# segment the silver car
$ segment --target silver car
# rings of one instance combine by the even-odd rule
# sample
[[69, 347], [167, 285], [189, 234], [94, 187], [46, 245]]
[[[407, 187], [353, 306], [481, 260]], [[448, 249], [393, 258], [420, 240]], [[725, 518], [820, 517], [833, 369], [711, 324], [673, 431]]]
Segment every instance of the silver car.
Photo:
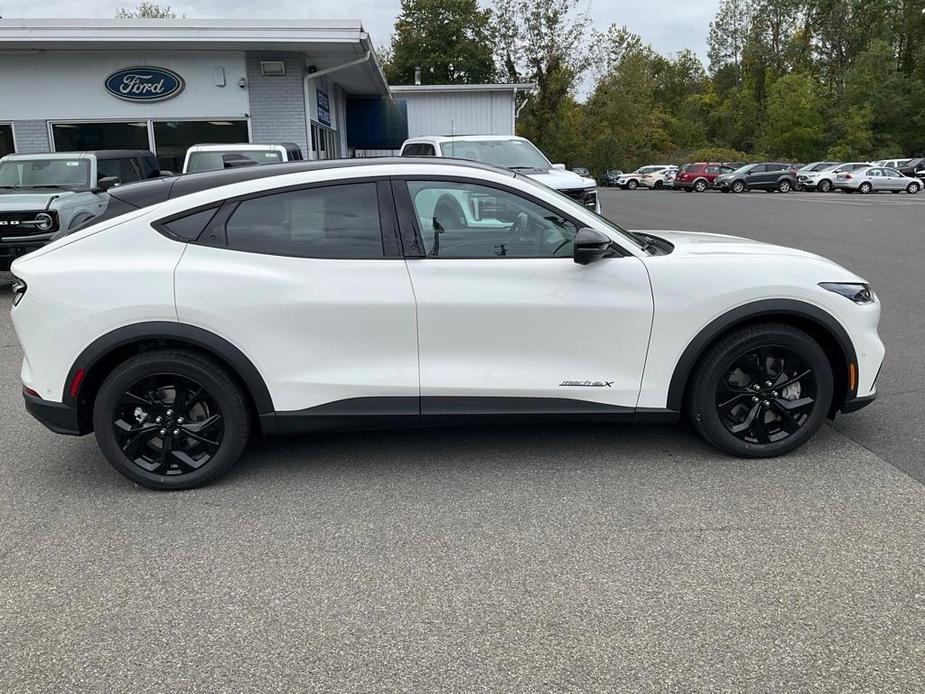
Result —
[[864, 194], [874, 192], [889, 191], [893, 193], [898, 193], [904, 190], [912, 195], [918, 193], [922, 186], [922, 182], [915, 178], [905, 176], [895, 169], [886, 167], [871, 166], [853, 171], [845, 171], [838, 174], [834, 182], [835, 187], [848, 193], [858, 192]]

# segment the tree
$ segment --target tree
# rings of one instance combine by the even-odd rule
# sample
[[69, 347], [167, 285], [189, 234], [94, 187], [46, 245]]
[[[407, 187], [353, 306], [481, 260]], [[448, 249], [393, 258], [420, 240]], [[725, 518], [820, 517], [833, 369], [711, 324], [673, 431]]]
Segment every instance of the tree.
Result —
[[162, 7], [152, 2], [140, 2], [133, 11], [125, 8], [119, 9], [115, 14], [115, 18], [123, 19], [138, 18], [176, 18], [176, 15], [169, 6]]
[[741, 64], [743, 53], [751, 26], [753, 11], [753, 0], [722, 0], [714, 20], [710, 25], [708, 39], [708, 54], [711, 72], [715, 73], [724, 66], [731, 65], [738, 69]]
[[416, 67], [420, 67], [423, 81], [430, 84], [468, 84], [492, 82], [495, 75], [492, 43], [489, 37], [490, 12], [480, 8], [476, 0], [402, 0], [400, 12], [395, 23], [395, 31], [389, 51], [388, 61], [384, 66], [387, 79], [394, 84], [413, 84]]
[[766, 111], [766, 120], [758, 146], [771, 156], [801, 161], [810, 161], [818, 157], [823, 142], [824, 124], [813, 79], [807, 73], [793, 73], [780, 78], [770, 89]]
[[573, 95], [577, 81], [586, 69], [588, 62], [586, 41], [590, 19], [580, 6], [582, 0], [497, 0], [492, 30], [496, 40], [496, 59], [501, 69], [501, 78], [513, 82], [531, 82], [537, 85], [536, 93], [525, 105], [518, 123], [518, 132], [532, 140], [549, 155], [561, 160], [573, 161], [576, 154], [562, 149], [569, 142], [576, 142], [575, 132], [567, 135], [564, 130], [577, 120], [568, 112], [575, 109]]

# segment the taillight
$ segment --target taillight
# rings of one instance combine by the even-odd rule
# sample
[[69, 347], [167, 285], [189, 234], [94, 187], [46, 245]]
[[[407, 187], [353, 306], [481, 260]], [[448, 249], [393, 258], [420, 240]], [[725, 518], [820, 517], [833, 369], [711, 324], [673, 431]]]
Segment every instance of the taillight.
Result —
[[14, 281], [12, 285], [12, 305], [15, 306], [21, 301], [27, 290], [26, 282], [18, 278], [14, 278]]

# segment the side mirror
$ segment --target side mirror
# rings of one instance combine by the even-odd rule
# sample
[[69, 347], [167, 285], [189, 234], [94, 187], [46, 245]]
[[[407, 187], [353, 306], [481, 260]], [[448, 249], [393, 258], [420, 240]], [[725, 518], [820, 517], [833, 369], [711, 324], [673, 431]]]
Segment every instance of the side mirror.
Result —
[[573, 254], [574, 262], [581, 265], [587, 265], [607, 257], [618, 255], [613, 248], [611, 239], [601, 232], [591, 228], [586, 227], [579, 230], [576, 236], [573, 247]]
[[120, 178], [113, 176], [100, 178], [97, 182], [97, 186], [96, 187], [99, 191], [104, 192], [117, 185], [120, 183]]
[[552, 169], [559, 170], [565, 170], [566, 168], [564, 163], [557, 163], [552, 165]]

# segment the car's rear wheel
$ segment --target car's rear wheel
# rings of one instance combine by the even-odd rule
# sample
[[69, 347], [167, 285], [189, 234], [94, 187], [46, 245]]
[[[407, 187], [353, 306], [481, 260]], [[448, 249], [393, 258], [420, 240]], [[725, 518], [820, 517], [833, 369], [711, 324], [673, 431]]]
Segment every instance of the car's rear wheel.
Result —
[[864, 182], [859, 185], [858, 191], [862, 194], [868, 194], [872, 192], [872, 184], [868, 182]]
[[702, 193], [706, 191], [708, 184], [706, 180], [701, 179], [695, 182], [693, 188], [694, 186], [694, 191], [698, 193]]
[[639, 184], [636, 180], [630, 180], [626, 185], [629, 190], [635, 190], [637, 189]]
[[827, 179], [823, 179], [818, 183], [817, 188], [818, 192], [827, 193], [831, 191], [833, 187], [831, 182]]
[[654, 186], [656, 190], [660, 190], [664, 188], [664, 182], [662, 181], [656, 181], [654, 185]]
[[771, 457], [786, 453], [802, 445], [818, 430], [829, 410], [833, 394], [833, 371], [825, 352], [809, 334], [786, 324], [769, 323], [751, 326], [732, 332], [713, 346], [700, 361], [689, 390], [688, 409], [695, 428], [712, 445], [735, 456], [752, 458]]
[[792, 188], [790, 181], [786, 180], [782, 180], [778, 183], [777, 190], [781, 193], [789, 193]]
[[907, 188], [907, 193], [912, 194], [916, 194], [919, 192], [920, 188], [919, 184], [915, 183], [910, 183]]
[[118, 472], [142, 486], [163, 490], [186, 489], [203, 485], [229, 470], [240, 457], [248, 440], [249, 426], [248, 406], [239, 386], [225, 369], [208, 357], [186, 350], [158, 350], [140, 354], [127, 360], [115, 368], [102, 384], [94, 404], [93, 420], [96, 437], [103, 454]]
[[745, 185], [743, 181], [735, 181], [732, 186], [733, 193], [742, 193], [745, 189]]

